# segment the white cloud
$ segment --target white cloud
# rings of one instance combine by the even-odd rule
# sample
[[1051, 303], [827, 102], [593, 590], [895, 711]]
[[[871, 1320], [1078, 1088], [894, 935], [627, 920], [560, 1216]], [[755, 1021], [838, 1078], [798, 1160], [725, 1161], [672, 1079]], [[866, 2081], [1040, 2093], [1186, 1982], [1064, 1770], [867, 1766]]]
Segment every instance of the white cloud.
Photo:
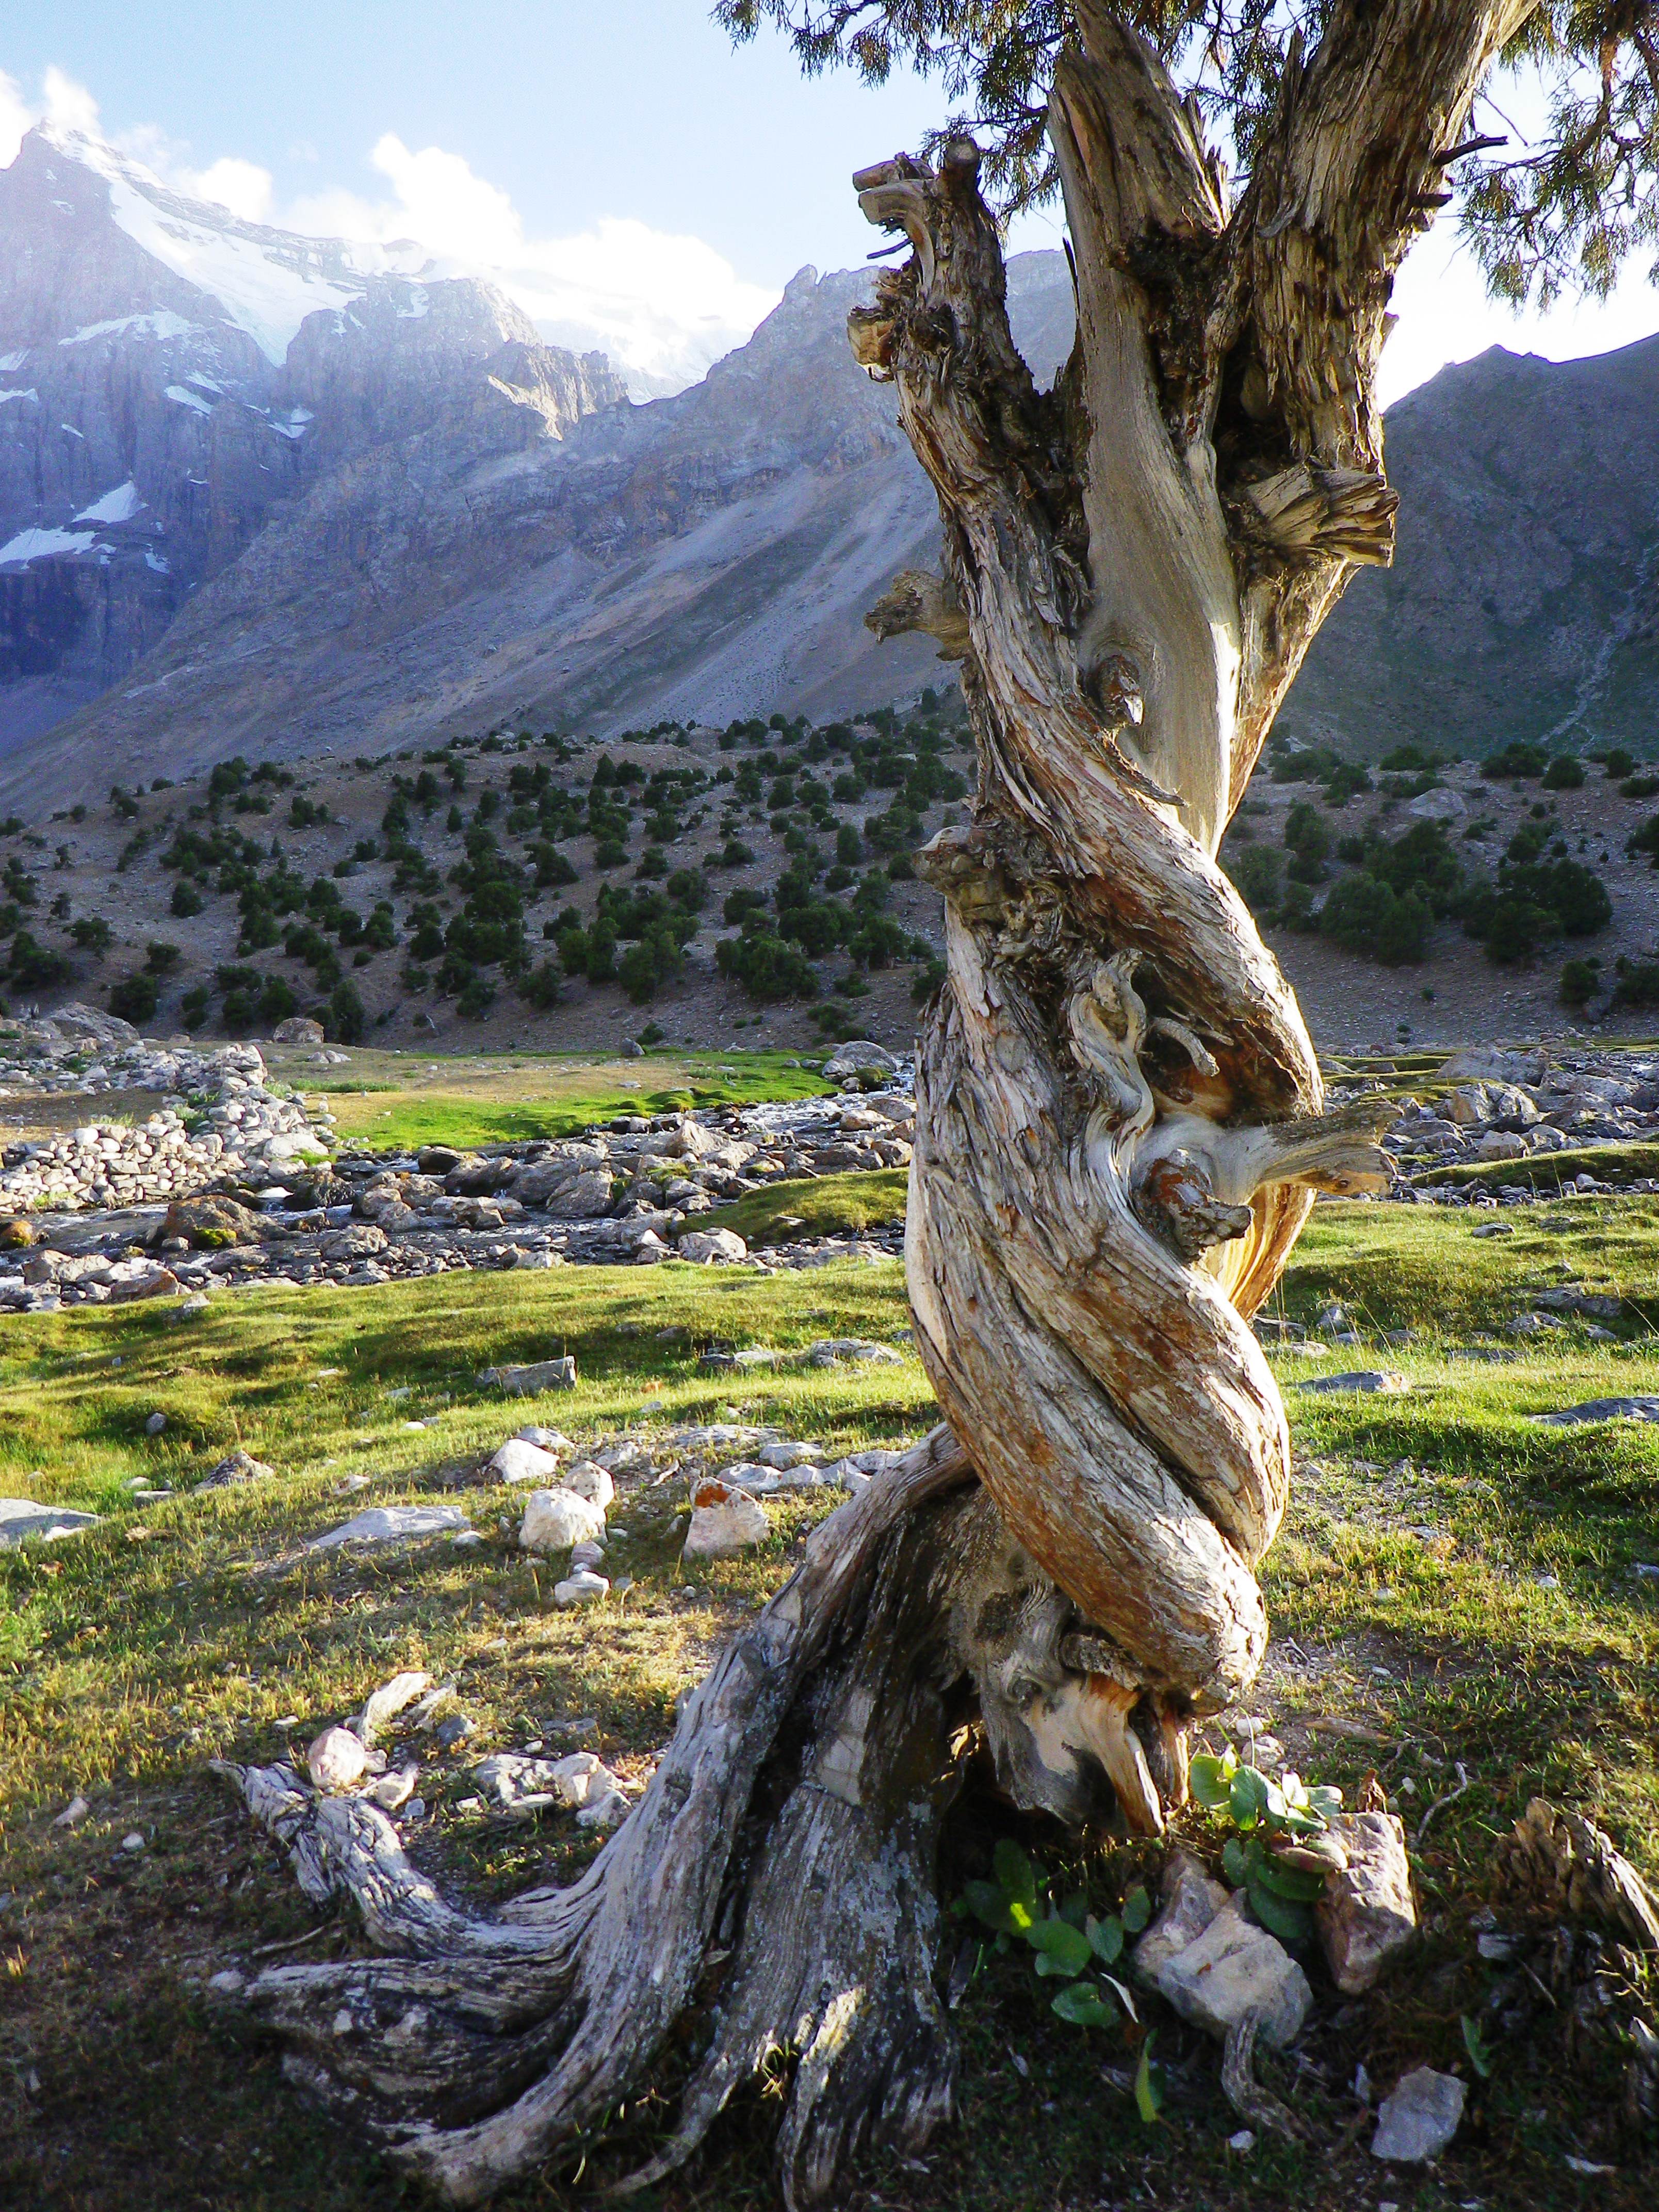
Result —
[[96, 137], [99, 134], [99, 106], [88, 88], [70, 77], [54, 64], [46, 69], [43, 82], [44, 119], [55, 130], [67, 133], [76, 132]]
[[469, 271], [486, 277], [508, 294], [550, 340], [580, 349], [600, 349], [630, 372], [641, 392], [678, 389], [699, 377], [712, 362], [745, 340], [775, 302], [776, 294], [744, 280], [724, 257], [696, 236], [664, 233], [629, 217], [604, 217], [586, 232], [555, 238], [530, 237], [508, 194], [474, 173], [465, 158], [434, 146], [416, 150], [389, 132], [374, 147], [371, 162], [390, 185], [392, 197], [376, 202], [340, 191], [305, 198], [284, 211], [282, 221], [301, 232], [388, 243], [412, 239], [430, 249], [446, 272]]
[[33, 112], [24, 100], [20, 88], [13, 78], [0, 71], [0, 167], [9, 167], [15, 158], [21, 139], [36, 119]]
[[194, 198], [227, 208], [234, 215], [251, 222], [265, 222], [270, 216], [274, 187], [271, 172], [254, 163], [234, 156], [222, 157], [201, 172], [180, 168], [169, 179], [180, 191]]

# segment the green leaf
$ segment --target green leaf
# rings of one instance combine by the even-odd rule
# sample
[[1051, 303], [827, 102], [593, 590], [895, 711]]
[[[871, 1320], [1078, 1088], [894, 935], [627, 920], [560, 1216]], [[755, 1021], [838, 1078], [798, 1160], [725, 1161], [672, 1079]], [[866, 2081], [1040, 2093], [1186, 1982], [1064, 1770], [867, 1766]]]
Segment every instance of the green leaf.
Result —
[[1248, 1875], [1249, 1860], [1244, 1844], [1237, 1836], [1228, 1838], [1224, 1848], [1222, 1856], [1223, 1869], [1228, 1881], [1236, 1887], [1242, 1886]]
[[1342, 1802], [1342, 1791], [1338, 1788], [1323, 1785], [1309, 1789], [1307, 1795], [1308, 1808], [1322, 1818], [1327, 1818], [1340, 1811]]
[[1035, 1972], [1039, 1978], [1072, 1978], [1077, 1972], [1076, 1966], [1069, 1962], [1062, 1962], [1049, 1955], [1039, 1953], [1034, 1962]]
[[962, 1901], [965, 1907], [987, 1925], [1000, 1932], [1011, 1932], [1012, 1927], [1007, 1899], [997, 1883], [972, 1880], [965, 1885]]
[[1058, 1909], [1060, 1917], [1078, 1929], [1083, 1929], [1087, 1917], [1087, 1900], [1085, 1895], [1079, 1892], [1068, 1896], [1060, 1905]]
[[1143, 2123], [1149, 2125], [1157, 2123], [1163, 2101], [1161, 2075], [1154, 2071], [1150, 2059], [1156, 2035], [1148, 2034], [1142, 2045], [1134, 2080], [1134, 2094], [1138, 2112]]
[[1212, 1754], [1201, 1753], [1194, 1755], [1189, 1761], [1188, 1781], [1190, 1794], [1200, 1805], [1210, 1809], [1218, 1809], [1228, 1802], [1231, 1778], [1221, 1759]]
[[1285, 1865], [1268, 1853], [1251, 1869], [1252, 1891], [1258, 1881], [1285, 1900], [1311, 1905], [1322, 1894], [1325, 1885], [1323, 1875]]
[[1115, 2008], [1091, 1983], [1078, 1982], [1058, 1992], [1052, 2002], [1052, 2010], [1060, 2018], [1079, 2026], [1109, 2027], [1117, 2025], [1119, 2016]]
[[1125, 1931], [1121, 1921], [1115, 1915], [1098, 1920], [1091, 1916], [1087, 1921], [1085, 1930], [1090, 1943], [1095, 1954], [1104, 1964], [1112, 1965], [1121, 1955], [1123, 1948]]
[[1010, 1928], [1016, 1933], [1028, 1934], [1035, 1923], [1036, 1917], [1033, 1906], [1018, 1899], [1006, 1899]]
[[1088, 1966], [1092, 1953], [1090, 1940], [1084, 1931], [1055, 1915], [1036, 1923], [1028, 1932], [1026, 1940], [1048, 1960], [1054, 1961], [1058, 1969], [1075, 1976]]
[[1232, 1778], [1229, 1796], [1229, 1808], [1234, 1822], [1240, 1830], [1248, 1831], [1255, 1827], [1267, 1808], [1269, 1786], [1263, 1777], [1253, 1767], [1242, 1766]]
[[994, 1869], [997, 1881], [1010, 1900], [1030, 1908], [1035, 1906], [1037, 1887], [1036, 1872], [1029, 1857], [1011, 1840], [1006, 1838], [998, 1840], [994, 1851]]
[[1267, 1931], [1286, 1944], [1302, 1944], [1310, 1940], [1315, 1933], [1312, 1917], [1306, 1905], [1281, 1897], [1266, 1885], [1256, 1874], [1249, 1881], [1249, 1902], [1260, 1922]]
[[1152, 1916], [1152, 1900], [1144, 1886], [1137, 1885], [1125, 1898], [1121, 1911], [1121, 1917], [1124, 1929], [1130, 1934], [1138, 1934], [1146, 1926]]
[[1461, 2017], [1462, 2037], [1471, 2063], [1482, 2081], [1490, 2079], [1492, 2072], [1495, 2055], [1484, 2037], [1477, 2022], [1470, 2015], [1465, 2014]]

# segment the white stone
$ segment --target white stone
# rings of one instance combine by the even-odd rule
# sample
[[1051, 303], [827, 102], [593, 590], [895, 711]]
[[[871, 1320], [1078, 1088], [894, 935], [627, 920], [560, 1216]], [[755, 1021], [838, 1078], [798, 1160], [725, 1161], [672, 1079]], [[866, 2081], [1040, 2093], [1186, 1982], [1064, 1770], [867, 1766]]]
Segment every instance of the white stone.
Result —
[[822, 1461], [823, 1454], [820, 1447], [809, 1442], [779, 1442], [769, 1443], [760, 1448], [756, 1456], [761, 1467], [780, 1470], [788, 1470], [807, 1463], [816, 1464]]
[[0, 1548], [15, 1547], [27, 1540], [54, 1540], [99, 1522], [101, 1516], [39, 1504], [27, 1499], [0, 1498]]
[[553, 1595], [555, 1604], [562, 1609], [592, 1603], [609, 1594], [611, 1584], [607, 1578], [588, 1568], [583, 1568], [555, 1585]]
[[545, 1484], [558, 1478], [559, 1459], [555, 1454], [520, 1437], [514, 1437], [503, 1443], [491, 1457], [488, 1468], [499, 1480], [508, 1484], [529, 1482]]
[[1184, 2019], [1220, 2037], [1253, 2009], [1261, 2015], [1260, 2035], [1266, 2043], [1280, 2048], [1293, 2041], [1304, 2022], [1313, 1998], [1304, 1972], [1274, 1936], [1246, 1919], [1237, 1897], [1232, 1897], [1199, 1935], [1168, 1958], [1157, 1972], [1154, 1986]]
[[563, 1455], [570, 1454], [575, 1449], [571, 1441], [561, 1432], [538, 1425], [529, 1425], [514, 1433], [518, 1440], [534, 1445], [544, 1452]]
[[771, 1526], [763, 1504], [752, 1495], [716, 1479], [699, 1483], [694, 1491], [690, 1527], [683, 1549], [687, 1558], [717, 1559], [730, 1556], [768, 1540]]
[[851, 1040], [838, 1045], [832, 1058], [824, 1066], [823, 1073], [827, 1080], [836, 1081], [870, 1067], [889, 1074], [896, 1071], [900, 1064], [895, 1055], [871, 1040]]
[[1380, 2160], [1405, 2163], [1424, 2163], [1438, 2156], [1449, 2145], [1462, 2121], [1466, 2095], [1465, 2084], [1456, 2077], [1423, 2066], [1403, 2076], [1379, 2109], [1378, 2124], [1371, 2146], [1371, 2155]]
[[313, 1540], [306, 1548], [313, 1553], [356, 1544], [380, 1546], [405, 1543], [471, 1528], [467, 1518], [459, 1509], [447, 1505], [374, 1507]]
[[1227, 1902], [1229, 1894], [1224, 1885], [1206, 1876], [1199, 1863], [1185, 1851], [1176, 1851], [1165, 1871], [1161, 1886], [1162, 1910], [1134, 1948], [1133, 1966], [1137, 1977], [1149, 1986], [1158, 1987], [1159, 1973], [1169, 1960], [1186, 1948], [1209, 1927]]
[[561, 1486], [533, 1492], [526, 1501], [519, 1540], [521, 1549], [544, 1553], [569, 1550], [576, 1542], [598, 1539], [605, 1527], [604, 1509]]
[[323, 1730], [309, 1747], [305, 1759], [312, 1783], [318, 1790], [335, 1792], [349, 1790], [362, 1778], [368, 1768], [368, 1749], [360, 1738], [344, 1726], [334, 1724]]
[[1442, 787], [1424, 792], [1408, 804], [1407, 812], [1415, 819], [1435, 822], [1448, 822], [1462, 819], [1467, 811], [1467, 805], [1462, 794], [1450, 788]]
[[609, 1507], [615, 1496], [615, 1486], [610, 1470], [592, 1459], [582, 1459], [573, 1462], [562, 1478], [564, 1487], [602, 1510]]
[[1347, 1852], [1347, 1868], [1330, 1874], [1315, 1911], [1322, 1942], [1336, 1986], [1346, 1994], [1360, 1994], [1373, 1985], [1389, 1960], [1413, 1941], [1417, 1925], [1403, 1824], [1395, 1814], [1373, 1811], [1334, 1816], [1330, 1826]]
[[91, 1808], [88, 1801], [78, 1793], [54, 1819], [52, 1826], [61, 1828], [73, 1828], [86, 1818]]
[[574, 1388], [577, 1379], [576, 1363], [573, 1354], [529, 1364], [486, 1370], [480, 1379], [488, 1386], [496, 1387], [510, 1395], [538, 1395], [544, 1391]]
[[1409, 1392], [1412, 1385], [1404, 1375], [1394, 1370], [1358, 1370], [1313, 1378], [1295, 1386], [1303, 1390], [1316, 1393], [1347, 1393], [1401, 1395]]
[[747, 1258], [748, 1248], [744, 1240], [730, 1230], [718, 1229], [712, 1231], [692, 1231], [682, 1236], [677, 1247], [679, 1256], [695, 1263], [706, 1265], [719, 1261], [737, 1261]]

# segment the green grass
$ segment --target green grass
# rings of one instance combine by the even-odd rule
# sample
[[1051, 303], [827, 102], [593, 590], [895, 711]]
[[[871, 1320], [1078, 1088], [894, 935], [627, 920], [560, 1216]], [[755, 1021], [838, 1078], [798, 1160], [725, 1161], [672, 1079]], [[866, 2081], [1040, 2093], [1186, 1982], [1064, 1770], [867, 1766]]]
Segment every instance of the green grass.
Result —
[[[908, 1319], [896, 1262], [763, 1277], [679, 1267], [458, 1277], [358, 1292], [238, 1291], [191, 1324], [137, 1305], [9, 1322], [0, 1344], [0, 1491], [90, 1506], [109, 1517], [86, 1536], [0, 1556], [0, 1885], [19, 1899], [0, 1918], [0, 2203], [81, 2212], [379, 2212], [424, 2201], [285, 2087], [275, 2053], [226, 2029], [190, 1980], [260, 1946], [307, 1937], [296, 1958], [343, 1956], [360, 1938], [304, 1904], [285, 1864], [203, 1772], [210, 1755], [271, 1756], [292, 1714], [302, 1735], [404, 1664], [456, 1678], [476, 1735], [423, 1784], [439, 1816], [421, 1851], [443, 1881], [480, 1897], [573, 1873], [593, 1848], [562, 1825], [497, 1831], [458, 1808], [473, 1760], [576, 1715], [594, 1716], [593, 1748], [637, 1777], [720, 1636], [780, 1583], [823, 1501], [789, 1502], [759, 1553], [688, 1576], [678, 1558], [682, 1483], [629, 1498], [616, 1558], [634, 1589], [574, 1617], [550, 1607], [550, 1572], [504, 1540], [511, 1494], [471, 1480], [478, 1455], [530, 1419], [575, 1436], [738, 1408], [836, 1449], [920, 1432], [932, 1415], [921, 1366], [700, 1376], [697, 1350], [714, 1338], [788, 1352], [830, 1333], [897, 1340]], [[1358, 1316], [1367, 1342], [1318, 1361], [1277, 1357], [1299, 1462], [1291, 1506], [1263, 1577], [1276, 1638], [1263, 1687], [1295, 1764], [1352, 1790], [1373, 1761], [1412, 1827], [1462, 1760], [1472, 1786], [1437, 1818], [1416, 1863], [1431, 1932], [1413, 1966], [1372, 2001], [1323, 2009], [1313, 2046], [1329, 2083], [1279, 2069], [1279, 2087], [1329, 2122], [1320, 2152], [1262, 2141], [1248, 2162], [1231, 2156], [1209, 2055], [1176, 2070], [1164, 2125], [1147, 2131], [1099, 2069], [1121, 2055], [1052, 2019], [1022, 1975], [990, 1961], [963, 2001], [961, 2118], [919, 2169], [880, 2160], [847, 2200], [903, 2212], [1084, 2212], [1126, 2201], [1266, 2212], [1378, 2197], [1364, 2138], [1330, 2148], [1349, 2112], [1336, 2090], [1362, 2060], [1382, 2084], [1410, 2064], [1465, 2065], [1458, 2017], [1480, 2002], [1468, 1913], [1488, 1894], [1492, 1843], [1536, 1791], [1590, 1811], [1652, 1879], [1659, 1875], [1659, 1590], [1630, 1570], [1658, 1556], [1659, 1430], [1627, 1424], [1548, 1430], [1533, 1414], [1593, 1395], [1659, 1391], [1659, 1347], [1638, 1320], [1612, 1346], [1570, 1328], [1495, 1366], [1450, 1356], [1553, 1281], [1659, 1297], [1659, 1200], [1570, 1200], [1514, 1215], [1511, 1238], [1475, 1239], [1468, 1216], [1370, 1205], [1321, 1206], [1285, 1280], [1283, 1310], [1308, 1322], [1334, 1296]], [[1593, 2066], [1564, 2067], [1553, 2032], [1507, 2043], [1440, 2179], [1385, 2179], [1401, 2204], [1568, 2207], [1584, 2201], [1565, 2154], [1617, 2163], [1593, 2200], [1618, 2212], [1644, 2202], [1639, 2156], [1601, 2130]], [[487, 1544], [283, 1568], [304, 1539], [373, 1502], [441, 1498], [463, 1505]], [[671, 2212], [772, 2207], [769, 2107], [740, 2098], [693, 2171], [641, 2202]], [[476, 1382], [481, 1367], [574, 1350], [579, 1388], [541, 1401], [499, 1400]], [[1414, 1383], [1402, 1398], [1318, 1396], [1293, 1386], [1321, 1370], [1397, 1364]], [[238, 1439], [279, 1470], [272, 1482], [193, 1498], [185, 1487]], [[1302, 1723], [1334, 1712], [1373, 1727], [1382, 1746], [1305, 1736]], [[512, 2212], [577, 2201], [558, 2173], [497, 2200]], [[128, 1476], [174, 1482], [180, 1495], [143, 1510], [122, 1501]], [[1081, 1875], [1109, 1886], [1134, 1859], [1109, 1850], [1079, 1861]], [[83, 1827], [55, 1832], [50, 1817], [77, 1788], [94, 1801]]]
[[1636, 1140], [1577, 1147], [1512, 1160], [1450, 1164], [1423, 1170], [1410, 1180], [1426, 1187], [1445, 1185], [1496, 1188], [1505, 1184], [1535, 1189], [1546, 1194], [1558, 1194], [1565, 1181], [1586, 1171], [1597, 1180], [1616, 1187], [1659, 1176], [1659, 1143]]
[[781, 1182], [747, 1194], [742, 1199], [708, 1215], [708, 1226], [732, 1229], [754, 1248], [817, 1237], [856, 1234], [904, 1218], [908, 1171], [896, 1169], [849, 1173]]
[[816, 1070], [779, 1053], [750, 1053], [726, 1057], [654, 1050], [641, 1060], [623, 1060], [612, 1055], [505, 1054], [423, 1060], [417, 1054], [354, 1050], [347, 1065], [322, 1071], [303, 1053], [270, 1053], [277, 1079], [329, 1097], [343, 1138], [373, 1146], [405, 1150], [438, 1142], [460, 1146], [562, 1136], [621, 1114], [645, 1114], [825, 1095], [830, 1089]]

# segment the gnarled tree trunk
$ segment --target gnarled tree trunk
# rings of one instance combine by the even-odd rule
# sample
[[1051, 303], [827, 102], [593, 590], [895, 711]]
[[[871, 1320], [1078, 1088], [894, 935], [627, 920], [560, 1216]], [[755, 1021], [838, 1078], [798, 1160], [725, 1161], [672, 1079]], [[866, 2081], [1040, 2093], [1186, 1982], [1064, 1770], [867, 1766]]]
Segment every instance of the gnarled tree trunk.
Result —
[[1353, 563], [1389, 557], [1392, 517], [1371, 395], [1393, 270], [1427, 212], [1479, 78], [1531, 0], [1338, 0], [1311, 60], [1293, 59], [1241, 204], [1231, 212], [1193, 114], [1143, 42], [1096, 0], [1071, 0], [1078, 36], [1058, 64], [1050, 110], [1077, 270], [1077, 349], [1054, 394], [1038, 393], [1008, 334], [1000, 242], [963, 141], [933, 169], [902, 156], [855, 179], [872, 221], [908, 233], [914, 255], [850, 320], [857, 358], [896, 385], [905, 428], [939, 495], [944, 574], [902, 576], [870, 618], [879, 632], [927, 629], [959, 660], [981, 760], [972, 822], [937, 836], [918, 865], [945, 895], [949, 974], [922, 1035], [906, 1266], [917, 1340], [948, 1425], [814, 1534], [805, 1565], [694, 1694], [645, 1798], [572, 1889], [532, 1892], [489, 1921], [453, 1912], [404, 1860], [386, 1817], [359, 1800], [318, 1800], [289, 1769], [228, 1769], [315, 1895], [350, 1894], [384, 1959], [265, 1971], [242, 1996], [293, 2047], [295, 2069], [459, 2203], [473, 2203], [598, 2124], [657, 2071], [672, 2034], [693, 2049], [673, 2136], [634, 2179], [650, 2180], [690, 2154], [734, 2087], [787, 2050], [797, 2055], [779, 2140], [786, 2201], [814, 2202], [866, 2135], [919, 2145], [950, 2109], [953, 2045], [936, 1987], [935, 1845], [966, 1755], [982, 1741], [1012, 1800], [1073, 1824], [1111, 1819], [1152, 1832], [1184, 1796], [1188, 1726], [1249, 1687], [1267, 1634], [1254, 1570], [1283, 1512], [1290, 1459], [1281, 1401], [1248, 1322], [1281, 1273], [1315, 1191], [1366, 1188], [1382, 1171], [1364, 1114], [1322, 1112], [1319, 1074], [1293, 996], [1213, 856], [1283, 695]]

